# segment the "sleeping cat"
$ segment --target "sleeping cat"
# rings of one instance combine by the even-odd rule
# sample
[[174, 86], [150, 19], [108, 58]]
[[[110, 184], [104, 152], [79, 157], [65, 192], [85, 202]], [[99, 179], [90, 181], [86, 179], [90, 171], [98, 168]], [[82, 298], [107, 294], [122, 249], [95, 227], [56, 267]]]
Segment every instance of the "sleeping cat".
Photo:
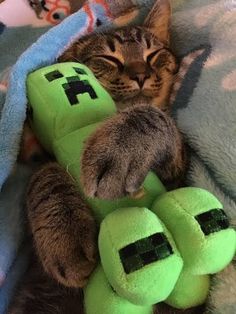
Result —
[[[90, 196], [113, 199], [138, 190], [149, 170], [153, 169], [166, 185], [171, 185], [184, 177], [186, 166], [185, 150], [181, 136], [169, 114], [168, 100], [177, 66], [175, 58], [168, 47], [169, 39], [170, 9], [169, 1], [157, 0], [143, 26], [137, 27], [127, 27], [107, 33], [89, 35], [77, 41], [60, 57], [59, 62], [76, 61], [86, 64], [94, 73], [97, 78], [114, 99], [117, 105], [118, 113], [106, 121], [88, 141], [82, 159], [82, 177], [85, 193]], [[55, 162], [45, 165], [31, 180], [27, 198], [28, 218], [37, 256], [33, 260], [28, 272], [13, 301], [8, 313], [12, 314], [83, 313], [82, 288], [86, 283], [97, 262], [97, 228], [90, 209], [79, 194], [70, 176]], [[178, 313], [165, 307], [159, 313]]]

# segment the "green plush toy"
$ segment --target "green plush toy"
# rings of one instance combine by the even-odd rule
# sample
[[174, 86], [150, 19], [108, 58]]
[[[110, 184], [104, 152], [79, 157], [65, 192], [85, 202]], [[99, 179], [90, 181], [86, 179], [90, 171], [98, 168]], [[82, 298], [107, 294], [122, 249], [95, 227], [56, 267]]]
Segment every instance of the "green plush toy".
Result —
[[[92, 275], [85, 289], [85, 308], [87, 314], [151, 314], [154, 304], [163, 301], [177, 308], [183, 309], [201, 304], [205, 301], [209, 288], [209, 275], [220, 271], [229, 264], [235, 254], [236, 242], [236, 232], [229, 227], [229, 223], [220, 203], [214, 196], [204, 190], [196, 188], [182, 188], [168, 193], [154, 173], [150, 172], [146, 178], [140, 191], [135, 195], [111, 201], [85, 197], [93, 210], [98, 223], [101, 223], [99, 238], [99, 248], [101, 263]], [[80, 178], [80, 159], [85, 141], [105, 119], [115, 114], [116, 110], [115, 104], [109, 95], [101, 86], [89, 69], [85, 66], [78, 63], [62, 63], [46, 67], [30, 74], [27, 81], [29, 109], [33, 127], [40, 141], [47, 150], [55, 155], [59, 163], [70, 172], [77, 182], [79, 191], [83, 194]]]

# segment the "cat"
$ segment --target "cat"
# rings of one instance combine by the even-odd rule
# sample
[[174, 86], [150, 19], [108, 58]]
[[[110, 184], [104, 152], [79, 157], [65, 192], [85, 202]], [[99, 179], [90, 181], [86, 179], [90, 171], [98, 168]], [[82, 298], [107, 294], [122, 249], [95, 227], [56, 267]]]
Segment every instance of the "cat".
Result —
[[[92, 196], [108, 199], [116, 198], [138, 190], [149, 170], [155, 170], [163, 183], [169, 186], [183, 179], [186, 171], [186, 155], [182, 137], [169, 113], [168, 100], [178, 64], [169, 48], [169, 29], [171, 13], [169, 0], [157, 0], [142, 27], [131, 26], [105, 33], [89, 35], [77, 41], [59, 58], [59, 62], [74, 61], [86, 64], [104, 87], [111, 95], [117, 104], [118, 112], [115, 116], [107, 120], [89, 139], [86, 145], [82, 159], [82, 178], [85, 194]], [[91, 210], [77, 191], [72, 178], [56, 163], [49, 163], [33, 175], [28, 189], [27, 204], [29, 227], [34, 243], [36, 255], [9, 309], [8, 314], [70, 313], [83, 312], [82, 290], [95, 267], [98, 259], [97, 246], [97, 228]], [[164, 307], [161, 313], [180, 313]], [[68, 307], [60, 305], [63, 301]]]
[[[169, 37], [168, 30], [163, 30], [169, 28], [169, 20], [162, 17], [157, 23], [154, 19], [157, 14], [160, 18], [160, 8], [154, 8], [149, 18], [146, 22], [147, 27], [125, 27], [119, 30], [85, 36], [80, 40], [74, 43], [59, 59], [60, 62], [73, 61], [77, 61], [86, 64], [93, 72], [99, 81], [115, 100], [118, 109], [123, 109], [139, 103], [152, 104], [163, 110], [169, 110], [168, 105], [168, 101], [173, 80], [174, 75], [178, 69], [176, 60], [169, 48]], [[158, 37], [155, 37], [156, 29], [162, 27], [163, 31], [158, 33]]]

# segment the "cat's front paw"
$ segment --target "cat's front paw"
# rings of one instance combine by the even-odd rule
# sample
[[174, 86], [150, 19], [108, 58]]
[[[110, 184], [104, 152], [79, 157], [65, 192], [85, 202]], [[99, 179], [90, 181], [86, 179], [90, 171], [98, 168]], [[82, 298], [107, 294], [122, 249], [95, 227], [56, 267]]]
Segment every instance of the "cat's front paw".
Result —
[[85, 194], [91, 197], [97, 197], [105, 199], [115, 199], [137, 191], [140, 187], [154, 162], [157, 150], [157, 141], [162, 150], [163, 143], [161, 137], [158, 141], [158, 134], [165, 132], [166, 126], [166, 122], [162, 114], [156, 109], [150, 106], [143, 106], [129, 109], [118, 114], [109, 120], [101, 127], [89, 138], [82, 157], [81, 178]]
[[[132, 152], [123, 152], [121, 148], [119, 153], [117, 153], [117, 146], [110, 145], [106, 150], [105, 146], [103, 152], [101, 152], [98, 142], [95, 143], [99, 146], [88, 146], [88, 150], [85, 152], [82, 165], [83, 177], [83, 185], [85, 194], [90, 197], [97, 197], [103, 199], [116, 199], [137, 191], [143, 182], [150, 168], [150, 164], [148, 159], [141, 160], [139, 156], [135, 156]], [[102, 160], [100, 159], [102, 154]]]

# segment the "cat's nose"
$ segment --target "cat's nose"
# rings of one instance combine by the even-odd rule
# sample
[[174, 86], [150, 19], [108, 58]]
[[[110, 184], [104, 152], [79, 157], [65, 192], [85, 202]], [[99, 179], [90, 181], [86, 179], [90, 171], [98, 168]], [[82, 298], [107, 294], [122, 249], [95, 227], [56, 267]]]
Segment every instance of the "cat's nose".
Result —
[[151, 76], [150, 75], [142, 73], [140, 73], [135, 75], [129, 78], [131, 78], [131, 79], [136, 81], [138, 84], [140, 88], [142, 88], [146, 80], [147, 79]]
[[145, 62], [133, 62], [126, 67], [127, 74], [129, 75], [130, 79], [136, 81], [138, 84], [140, 88], [142, 88], [144, 84], [146, 79], [150, 78], [150, 70], [148, 66]]

